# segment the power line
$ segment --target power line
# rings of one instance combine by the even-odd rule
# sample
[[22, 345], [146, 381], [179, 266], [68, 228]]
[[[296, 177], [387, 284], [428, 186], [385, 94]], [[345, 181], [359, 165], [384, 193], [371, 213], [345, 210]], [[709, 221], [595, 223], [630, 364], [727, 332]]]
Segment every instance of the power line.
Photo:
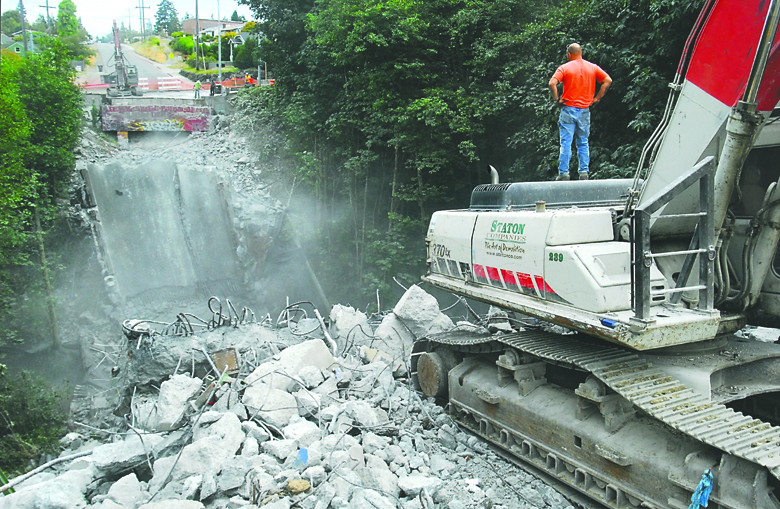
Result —
[[139, 18], [141, 25], [142, 36], [142, 40], [145, 41], [145, 20], [144, 9], [150, 9], [150, 7], [144, 5], [143, 0], [139, 0], [139, 6], [136, 7], [136, 9], [139, 9]]
[[49, 4], [48, 0], [46, 0], [45, 5], [39, 5], [39, 7], [47, 9], [46, 10], [46, 16], [47, 30], [47, 34], [51, 35], [51, 18], [49, 14], [49, 10], [51, 9], [55, 9], [57, 8], [53, 6], [49, 6]]

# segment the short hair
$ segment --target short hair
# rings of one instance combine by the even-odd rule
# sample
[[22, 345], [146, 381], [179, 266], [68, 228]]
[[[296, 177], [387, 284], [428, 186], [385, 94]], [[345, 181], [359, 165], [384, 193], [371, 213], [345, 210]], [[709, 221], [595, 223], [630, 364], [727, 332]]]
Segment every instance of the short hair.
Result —
[[574, 55], [582, 53], [582, 49], [580, 44], [576, 42], [574, 42], [567, 45], [567, 53], [570, 54]]

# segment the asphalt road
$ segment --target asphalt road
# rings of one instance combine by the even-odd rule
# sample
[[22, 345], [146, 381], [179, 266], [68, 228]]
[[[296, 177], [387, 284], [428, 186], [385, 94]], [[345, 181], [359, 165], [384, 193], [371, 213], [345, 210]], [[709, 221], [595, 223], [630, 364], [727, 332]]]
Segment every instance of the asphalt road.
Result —
[[[137, 66], [139, 77], [148, 78], [178, 76], [178, 72], [172, 72], [164, 64], [158, 64], [138, 55], [133, 48], [128, 45], [122, 44], [122, 50], [124, 55], [129, 64]], [[97, 43], [93, 47], [97, 50], [98, 54], [95, 60], [95, 73], [98, 65], [103, 65], [103, 69], [102, 74], [107, 74], [114, 71], [113, 57], [114, 51], [114, 45], [111, 43]]]

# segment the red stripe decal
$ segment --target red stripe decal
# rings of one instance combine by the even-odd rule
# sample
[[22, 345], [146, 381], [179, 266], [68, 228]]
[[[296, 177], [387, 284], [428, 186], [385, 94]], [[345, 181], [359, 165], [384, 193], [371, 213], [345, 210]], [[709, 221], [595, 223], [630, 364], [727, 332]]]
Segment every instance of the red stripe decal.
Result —
[[534, 276], [537, 286], [540, 290], [540, 291], [552, 294], [555, 294], [554, 290], [548, 285], [542, 276]]
[[500, 276], [497, 268], [487, 266], [487, 273], [490, 280], [501, 282]]
[[532, 280], [530, 274], [518, 273], [517, 274], [519, 282], [519, 286], [529, 289], [535, 292], [535, 288]]
[[480, 265], [476, 264], [474, 264], [474, 272], [475, 276], [485, 278], [487, 278], [484, 267]]
[[501, 269], [501, 274], [505, 282], [512, 285], [518, 286], [518, 284], [513, 273], [510, 271], [503, 269]]

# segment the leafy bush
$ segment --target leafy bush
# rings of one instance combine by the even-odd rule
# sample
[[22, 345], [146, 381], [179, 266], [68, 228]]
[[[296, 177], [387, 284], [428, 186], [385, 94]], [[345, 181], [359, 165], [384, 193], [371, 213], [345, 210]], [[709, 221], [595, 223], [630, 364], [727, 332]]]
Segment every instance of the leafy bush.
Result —
[[55, 451], [59, 439], [63, 434], [66, 415], [62, 405], [65, 393], [63, 389], [58, 390], [51, 388], [41, 377], [23, 370], [17, 375], [0, 374], [0, 469], [9, 472], [20, 472], [30, 464], [36, 462], [41, 454]]
[[173, 41], [169, 44], [174, 50], [179, 52], [185, 55], [189, 55], [194, 53], [194, 49], [193, 36], [188, 36], [175, 37]]
[[257, 37], [249, 37], [242, 45], [237, 47], [234, 51], [234, 61], [236, 66], [241, 69], [255, 68], [257, 66], [260, 59], [260, 50]]

